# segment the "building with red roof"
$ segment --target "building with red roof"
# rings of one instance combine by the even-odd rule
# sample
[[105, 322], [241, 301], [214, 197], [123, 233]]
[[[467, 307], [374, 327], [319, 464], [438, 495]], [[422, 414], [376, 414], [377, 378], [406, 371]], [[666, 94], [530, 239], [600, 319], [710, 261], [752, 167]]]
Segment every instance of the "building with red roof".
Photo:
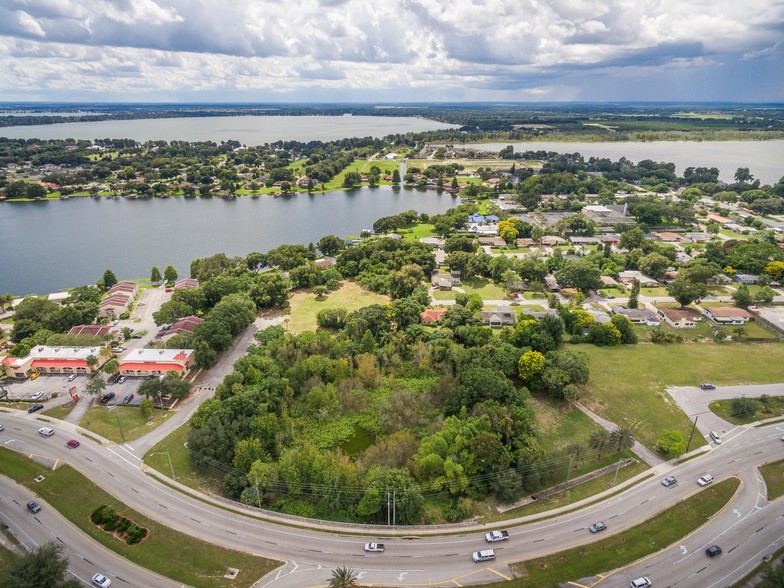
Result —
[[96, 368], [102, 363], [102, 357], [103, 349], [99, 347], [60, 347], [36, 346], [25, 357], [7, 357], [2, 360], [2, 364], [6, 366], [6, 371], [9, 376], [15, 378], [27, 378], [35, 372], [50, 374], [85, 374], [93, 371], [88, 364], [87, 358], [91, 356], [97, 359]]
[[184, 377], [190, 371], [194, 350], [190, 349], [181, 350], [173, 349], [165, 349], [143, 348], [129, 351], [119, 359], [119, 374], [126, 376], [158, 376], [173, 371]]

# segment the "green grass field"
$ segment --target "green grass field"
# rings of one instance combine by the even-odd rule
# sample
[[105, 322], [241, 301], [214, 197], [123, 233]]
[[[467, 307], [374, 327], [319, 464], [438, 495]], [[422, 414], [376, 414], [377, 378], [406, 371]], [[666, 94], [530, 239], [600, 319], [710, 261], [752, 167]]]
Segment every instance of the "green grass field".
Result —
[[736, 417], [732, 415], [732, 399], [715, 401], [709, 404], [710, 410], [725, 420], [737, 425], [741, 425], [782, 416], [784, 416], [784, 397], [770, 397], [767, 407], [763, 411], [763, 405], [759, 403], [759, 409], [754, 416], [743, 418]]
[[119, 443], [131, 441], [151, 431], [164, 422], [171, 413], [165, 411], [155, 410], [150, 418], [145, 417], [137, 406], [119, 406], [114, 410], [110, 410], [105, 406], [97, 406], [89, 409], [85, 417], [79, 425], [105, 438]]
[[584, 345], [574, 348], [589, 354], [591, 374], [584, 403], [597, 413], [617, 424], [635, 424], [635, 437], [650, 448], [654, 447], [659, 436], [664, 430], [675, 429], [688, 436], [692, 424], [664, 390], [666, 386], [695, 385], [704, 380], [719, 385], [731, 385], [780, 382], [784, 376], [784, 345], [778, 343], [762, 344], [741, 343], [719, 344], [706, 343], [696, 344], [655, 345], [647, 344], [617, 347], [599, 347]]
[[354, 282], [344, 281], [339, 290], [330, 293], [325, 297], [317, 299], [311, 290], [303, 290], [295, 292], [289, 300], [290, 314], [287, 320], [287, 329], [294, 334], [317, 329], [316, 316], [320, 310], [328, 308], [344, 308], [351, 311], [375, 304], [385, 304], [389, 302], [388, 297], [365, 290]]
[[784, 461], [778, 461], [778, 462], [767, 464], [759, 468], [760, 472], [763, 476], [767, 489], [767, 496], [768, 500], [774, 500], [784, 494]]
[[16, 556], [10, 551], [4, 547], [0, 546], [0, 570], [6, 570], [10, 566], [12, 562], [16, 560]]
[[508, 299], [503, 288], [497, 285], [490, 280], [483, 278], [472, 278], [464, 280], [460, 286], [467, 294], [479, 294], [485, 300], [503, 300]]
[[[229, 588], [250, 587], [261, 577], [279, 565], [279, 562], [216, 546], [189, 536], [162, 525], [123, 504], [66, 464], [52, 471], [9, 450], [0, 447], [0, 468], [6, 475], [31, 488], [65, 517], [97, 541], [118, 554], [139, 565], [178, 581], [202, 588]], [[151, 531], [148, 538], [134, 546], [129, 546], [89, 522], [89, 514], [104, 503]], [[228, 567], [240, 568], [240, 573], [235, 580], [223, 579]], [[41, 483], [34, 482], [33, 478], [39, 474], [46, 477]]]
[[665, 548], [703, 525], [730, 501], [739, 484], [739, 479], [731, 478], [705, 490], [665, 510], [656, 516], [627, 530], [602, 540], [541, 558], [510, 564], [511, 569], [517, 578], [512, 581], [492, 584], [495, 588], [535, 588], [558, 585], [618, 569], [622, 569], [640, 558]]

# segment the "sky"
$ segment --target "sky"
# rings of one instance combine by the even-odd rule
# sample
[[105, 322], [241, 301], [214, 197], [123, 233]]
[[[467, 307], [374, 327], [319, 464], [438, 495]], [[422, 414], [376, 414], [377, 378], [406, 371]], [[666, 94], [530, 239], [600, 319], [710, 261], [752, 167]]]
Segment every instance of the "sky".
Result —
[[664, 101], [784, 102], [784, 0], [375, 0], [0, 0], [0, 101], [211, 102], [437, 102]]

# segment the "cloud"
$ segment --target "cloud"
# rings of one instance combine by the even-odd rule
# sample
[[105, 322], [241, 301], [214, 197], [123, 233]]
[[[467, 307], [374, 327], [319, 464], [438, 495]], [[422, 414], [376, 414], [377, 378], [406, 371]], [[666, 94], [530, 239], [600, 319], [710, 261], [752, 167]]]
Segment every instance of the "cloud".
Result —
[[[363, 0], [169, 0], [4, 0], [0, 9], [0, 74], [5, 74], [3, 96], [26, 96], [30, 88], [47, 88], [55, 96], [62, 79], [72, 78], [75, 87], [109, 88], [121, 83], [128, 93], [159, 95], [174, 86], [195, 91], [257, 92], [259, 101], [269, 92], [307, 92], [322, 85], [336, 91], [392, 91], [391, 95], [462, 97], [497, 91], [499, 96], [526, 99], [538, 96], [531, 88], [552, 88], [550, 95], [580, 95], [579, 87], [616, 88], [605, 80], [636, 76], [650, 69], [710, 69], [720, 76], [726, 62], [761, 61], [769, 66], [753, 69], [761, 75], [781, 71], [784, 3], [770, 0], [635, 0], [451, 0], [391, 0], [371, 4]], [[106, 56], [107, 67], [94, 66], [96, 54]], [[784, 100], [783, 89], [766, 96], [766, 100]]]

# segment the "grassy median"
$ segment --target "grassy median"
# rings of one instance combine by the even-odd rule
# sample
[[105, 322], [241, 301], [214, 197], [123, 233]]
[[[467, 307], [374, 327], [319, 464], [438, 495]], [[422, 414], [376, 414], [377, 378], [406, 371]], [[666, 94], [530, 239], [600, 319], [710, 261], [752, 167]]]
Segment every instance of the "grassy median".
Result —
[[625, 531], [602, 540], [541, 558], [510, 564], [510, 569], [517, 578], [511, 581], [491, 585], [496, 587], [511, 588], [542, 588], [590, 577], [622, 567], [673, 544], [703, 525], [726, 505], [741, 483], [736, 477], [706, 488], [688, 499], [680, 502], [652, 518]]
[[[278, 566], [280, 562], [213, 545], [169, 528], [133, 510], [107, 493], [69, 466], [65, 465], [53, 471], [7, 449], [0, 448], [0, 471], [35, 492], [74, 524], [100, 543], [137, 564], [162, 575], [198, 588], [244, 588], [252, 586], [258, 579]], [[102, 504], [108, 505], [150, 531], [148, 538], [136, 546], [129, 546], [90, 523], [89, 514]], [[241, 571], [235, 580], [222, 578], [229, 567], [237, 568]], [[46, 478], [40, 483], [32, 479], [41, 474]]]

